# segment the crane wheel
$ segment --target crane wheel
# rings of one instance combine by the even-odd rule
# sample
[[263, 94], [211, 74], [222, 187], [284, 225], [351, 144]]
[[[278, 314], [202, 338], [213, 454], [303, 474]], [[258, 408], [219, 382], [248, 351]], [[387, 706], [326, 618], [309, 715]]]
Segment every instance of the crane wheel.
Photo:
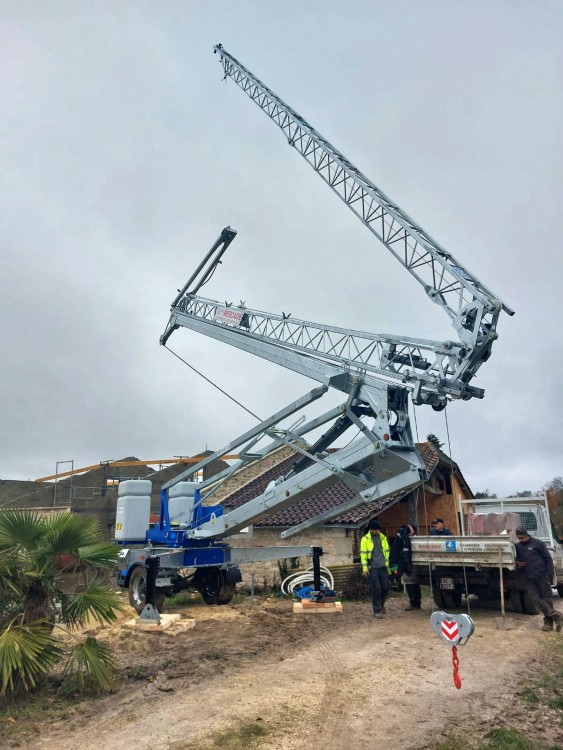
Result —
[[[140, 614], [146, 603], [146, 570], [144, 566], [137, 566], [132, 572], [129, 581], [128, 589], [130, 605]], [[163, 612], [165, 600], [165, 593], [157, 588], [155, 592], [155, 600], [154, 604], [159, 613]]]
[[236, 588], [236, 584], [227, 584], [225, 578], [225, 572], [215, 567], [198, 569], [194, 581], [194, 585], [204, 600], [207, 605], [221, 605], [230, 603], [235, 593]]

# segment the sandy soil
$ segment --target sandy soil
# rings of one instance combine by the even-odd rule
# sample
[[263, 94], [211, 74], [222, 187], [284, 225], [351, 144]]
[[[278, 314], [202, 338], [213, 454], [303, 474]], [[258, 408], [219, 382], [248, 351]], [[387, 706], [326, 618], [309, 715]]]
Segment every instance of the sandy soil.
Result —
[[293, 614], [291, 602], [274, 598], [236, 606], [187, 608], [182, 611], [196, 618], [196, 628], [176, 636], [129, 631], [117, 626], [96, 630], [96, 636], [114, 648], [124, 682], [116, 695], [80, 704], [63, 723], [38, 727], [38, 738], [25, 744], [31, 750], [111, 750], [127, 746], [139, 750], [192, 750], [217, 746], [217, 733], [260, 722], [265, 734], [252, 747], [294, 750], [300, 748], [334, 750], [371, 745], [423, 750], [453, 733], [478, 738], [492, 726], [517, 726], [529, 729], [547, 745], [561, 739], [559, 717], [530, 713], [516, 698], [523, 682], [541, 668], [546, 659], [545, 642], [562, 636], [540, 632], [541, 618], [510, 614], [515, 628], [501, 632], [496, 626], [496, 612], [471, 611], [477, 628], [467, 645], [459, 649], [462, 689], [456, 691], [452, 678], [451, 649], [437, 640], [430, 627], [431, 602], [424, 601], [422, 612], [404, 613], [405, 599], [391, 599], [385, 620], [374, 620], [369, 604], [344, 604], [343, 614], [325, 615]]

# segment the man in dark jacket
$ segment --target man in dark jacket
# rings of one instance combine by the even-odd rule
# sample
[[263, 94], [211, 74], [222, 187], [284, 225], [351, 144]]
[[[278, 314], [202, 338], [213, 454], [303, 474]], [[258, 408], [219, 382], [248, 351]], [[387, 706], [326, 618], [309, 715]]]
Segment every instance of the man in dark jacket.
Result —
[[390, 571], [400, 576], [402, 581], [406, 588], [407, 594], [409, 598], [409, 604], [404, 611], [420, 610], [421, 606], [421, 588], [418, 582], [417, 574], [412, 563], [412, 554], [411, 537], [415, 535], [416, 531], [413, 525], [406, 525], [399, 528], [397, 536], [394, 541], [391, 548], [389, 557]]
[[441, 536], [452, 535], [451, 531], [445, 524], [443, 518], [437, 518], [431, 522], [433, 527], [430, 532], [430, 535], [436, 535]]
[[531, 599], [544, 615], [544, 623], [542, 630], [550, 632], [556, 624], [556, 629], [559, 633], [563, 626], [563, 616], [554, 609], [551, 589], [554, 571], [553, 561], [545, 543], [538, 539], [531, 537], [524, 527], [518, 527], [515, 533], [519, 541], [515, 546], [516, 552], [516, 563], [518, 568], [524, 568], [527, 581], [527, 592]]

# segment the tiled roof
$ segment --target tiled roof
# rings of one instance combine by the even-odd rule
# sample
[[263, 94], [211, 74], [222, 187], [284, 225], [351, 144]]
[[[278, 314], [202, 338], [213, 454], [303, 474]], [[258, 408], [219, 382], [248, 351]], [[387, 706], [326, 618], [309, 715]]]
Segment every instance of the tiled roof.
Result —
[[[335, 484], [276, 514], [264, 516], [253, 523], [257, 526], [293, 526], [334, 508], [355, 497], [357, 493], [339, 479]], [[263, 493], [269, 483], [290, 471], [298, 454], [289, 457], [223, 499], [222, 504], [231, 509], [237, 508], [253, 498]], [[327, 523], [336, 525], [345, 524], [359, 524], [398, 501], [410, 491], [406, 491], [368, 504], [364, 504], [335, 518]], [[439, 460], [438, 451], [429, 443], [421, 443], [416, 446], [429, 474], [433, 471]]]

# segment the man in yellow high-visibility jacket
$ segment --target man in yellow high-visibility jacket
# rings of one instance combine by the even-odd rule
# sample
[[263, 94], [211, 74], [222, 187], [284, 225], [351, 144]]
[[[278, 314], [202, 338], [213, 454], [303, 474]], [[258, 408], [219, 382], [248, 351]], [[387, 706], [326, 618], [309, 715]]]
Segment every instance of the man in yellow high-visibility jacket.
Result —
[[370, 579], [374, 617], [382, 618], [385, 613], [385, 600], [389, 590], [389, 546], [387, 538], [381, 533], [379, 520], [373, 518], [369, 523], [367, 534], [362, 537], [360, 545], [360, 556], [363, 574]]

